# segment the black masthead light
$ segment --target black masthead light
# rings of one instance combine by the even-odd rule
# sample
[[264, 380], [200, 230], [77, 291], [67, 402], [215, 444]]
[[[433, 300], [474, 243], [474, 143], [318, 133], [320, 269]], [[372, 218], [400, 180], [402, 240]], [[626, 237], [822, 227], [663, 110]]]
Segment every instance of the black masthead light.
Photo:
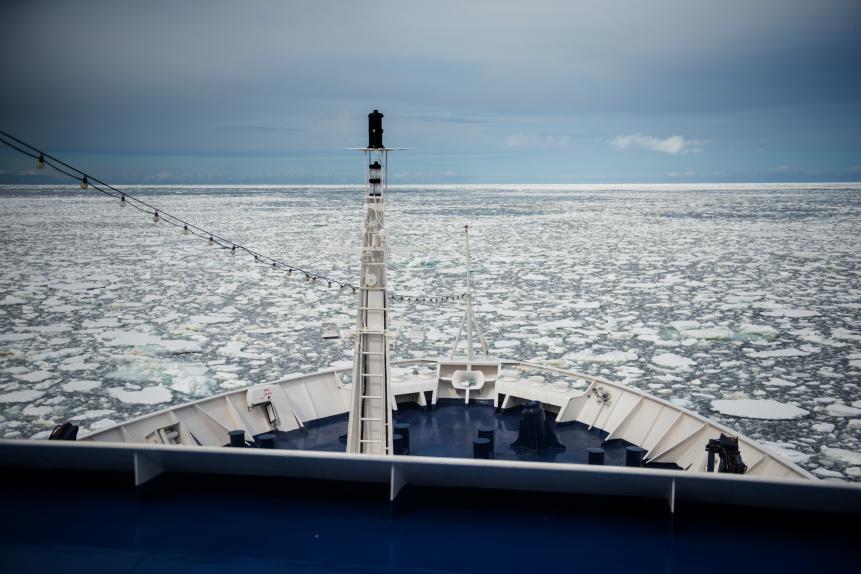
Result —
[[368, 148], [373, 149], [384, 149], [382, 135], [383, 137], [382, 119], [384, 116], [376, 109], [368, 115], [369, 121], [369, 141]]
[[381, 173], [382, 165], [377, 161], [369, 165], [369, 175], [370, 173], [369, 183], [374, 184], [380, 184], [382, 180], [381, 179]]

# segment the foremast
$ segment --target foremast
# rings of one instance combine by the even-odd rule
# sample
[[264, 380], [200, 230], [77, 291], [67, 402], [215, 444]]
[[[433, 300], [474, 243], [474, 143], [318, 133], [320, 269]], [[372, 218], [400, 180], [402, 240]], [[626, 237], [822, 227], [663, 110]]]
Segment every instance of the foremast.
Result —
[[469, 225], [464, 225], [465, 241], [466, 269], [465, 268], [466, 285], [464, 314], [462, 317], [456, 338], [450, 354], [450, 359], [455, 359], [465, 327], [466, 327], [466, 342], [467, 361], [472, 362], [474, 357], [473, 346], [474, 335], [477, 335], [480, 344], [486, 359], [489, 353], [489, 349], [474, 312], [474, 301], [471, 283], [471, 268], [469, 234]]
[[353, 364], [353, 392], [348, 426], [347, 453], [386, 455], [391, 454], [392, 438], [392, 417], [390, 384], [390, 352], [387, 335], [389, 321], [386, 264], [386, 246], [384, 228], [384, 206], [386, 186], [386, 167], [388, 151], [382, 144], [382, 114], [375, 110], [369, 116], [369, 143], [367, 148], [361, 148], [365, 158], [365, 204], [361, 256], [357, 321], [357, 331]]

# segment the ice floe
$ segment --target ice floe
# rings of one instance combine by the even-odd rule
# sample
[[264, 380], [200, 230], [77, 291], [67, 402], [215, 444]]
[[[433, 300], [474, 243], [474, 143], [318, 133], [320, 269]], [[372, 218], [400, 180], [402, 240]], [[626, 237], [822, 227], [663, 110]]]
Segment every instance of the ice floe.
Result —
[[29, 405], [22, 410], [22, 414], [25, 416], [36, 417], [43, 417], [53, 412], [54, 408], [50, 406], [39, 406]]
[[807, 415], [808, 411], [792, 404], [783, 403], [769, 399], [740, 399], [728, 400], [723, 399], [710, 401], [712, 409], [726, 415], [746, 418], [770, 420], [781, 420], [794, 419]]
[[837, 404], [830, 404], [826, 406], [826, 411], [829, 415], [839, 417], [848, 417], [861, 415], [861, 408], [854, 407], [839, 403]]
[[672, 353], [663, 353], [652, 357], [651, 362], [658, 366], [671, 369], [687, 369], [691, 367], [695, 364], [695, 361], [689, 358]]
[[62, 385], [62, 389], [67, 392], [88, 392], [100, 387], [101, 383], [98, 381], [76, 379]]
[[46, 371], [41, 370], [32, 372], [26, 374], [16, 375], [16, 378], [23, 381], [37, 383], [35, 382], [40, 382], [50, 378], [54, 376], [52, 372]]
[[108, 392], [110, 396], [124, 403], [137, 404], [157, 404], [170, 402], [172, 398], [172, 394], [169, 389], [161, 385], [147, 387], [140, 390], [129, 391], [122, 388], [109, 388]]
[[801, 464], [806, 462], [810, 459], [812, 455], [803, 453], [797, 450], [797, 445], [785, 442], [760, 441], [762, 445], [772, 451], [780, 457], [797, 464]]
[[202, 347], [200, 343], [193, 341], [182, 340], [162, 339], [161, 337], [142, 332], [122, 331], [106, 331], [100, 336], [105, 340], [104, 344], [109, 347], [128, 347], [132, 346], [147, 347], [153, 347], [164, 350], [169, 353], [181, 354], [186, 353], [197, 353], [202, 351]]
[[789, 357], [803, 357], [808, 355], [811, 353], [790, 347], [789, 348], [761, 351], [753, 351], [746, 353], [753, 358], [766, 358]]
[[30, 402], [43, 396], [46, 393], [36, 390], [18, 390], [3, 394], [0, 394], [0, 403], [15, 403]]
[[26, 303], [26, 300], [20, 298], [13, 295], [7, 295], [0, 300], [0, 306], [22, 305]]
[[861, 465], [861, 453], [860, 453], [845, 449], [822, 446], [820, 449], [823, 456], [834, 459], [849, 465]]
[[638, 354], [634, 351], [609, 351], [605, 353], [595, 353], [591, 351], [576, 353], [569, 353], [564, 356], [566, 360], [571, 361], [605, 363], [622, 363], [638, 360]]

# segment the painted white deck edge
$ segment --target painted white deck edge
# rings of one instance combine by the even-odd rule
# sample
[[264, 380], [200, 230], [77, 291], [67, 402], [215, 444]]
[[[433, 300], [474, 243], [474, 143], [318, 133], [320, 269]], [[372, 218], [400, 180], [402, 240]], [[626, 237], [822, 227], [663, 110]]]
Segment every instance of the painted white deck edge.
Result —
[[[706, 426], [711, 434], [717, 435], [721, 432], [737, 436], [744, 447], [753, 450], [758, 457], [746, 456], [746, 460], [751, 466], [758, 465], [766, 459], [779, 468], [772, 473], [794, 475], [795, 478], [819, 481], [818, 477], [753, 440], [724, 425], [715, 422], [693, 411], [684, 408], [639, 389], [598, 377], [534, 362], [514, 360], [496, 359], [503, 367], [520, 367], [534, 369], [580, 379], [590, 383], [587, 393], [592, 386], [600, 384], [618, 391], [619, 395], [613, 402], [618, 405], [621, 395], [631, 395], [662, 406], [692, 419]], [[208, 397], [172, 406], [89, 433], [82, 433], [79, 439], [87, 442], [105, 440], [103, 437], [118, 430], [135, 427], [136, 423], [165, 416], [171, 412], [194, 405], [213, 403], [225, 397], [245, 394], [249, 387], [244, 387], [227, 391]], [[350, 372], [352, 367], [331, 368], [309, 373], [299, 373], [286, 376], [270, 384], [283, 386], [315, 379], [322, 384], [335, 384], [335, 374]], [[438, 358], [392, 360], [393, 365], [437, 364]], [[331, 382], [320, 382], [327, 374], [332, 376]], [[745, 479], [755, 478], [750, 475], [745, 475]], [[591, 425], [592, 421], [579, 421]], [[684, 474], [693, 474], [695, 469]], [[202, 448], [197, 446], [189, 447], [184, 448]]]

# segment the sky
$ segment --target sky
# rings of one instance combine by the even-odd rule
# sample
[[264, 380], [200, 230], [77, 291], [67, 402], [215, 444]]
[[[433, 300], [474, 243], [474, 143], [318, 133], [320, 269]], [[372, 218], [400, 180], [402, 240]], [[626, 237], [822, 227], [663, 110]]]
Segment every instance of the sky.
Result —
[[[548, 183], [861, 181], [861, 2], [854, 0], [517, 1], [360, 2], [93, 1], [6, 0], [0, 3], [0, 128], [110, 183], [175, 184], [361, 184], [361, 156], [344, 148], [367, 144], [367, 114], [375, 108], [384, 113], [385, 145], [415, 148], [389, 158], [389, 183]], [[28, 159], [0, 150], [0, 183], [55, 182]]]

